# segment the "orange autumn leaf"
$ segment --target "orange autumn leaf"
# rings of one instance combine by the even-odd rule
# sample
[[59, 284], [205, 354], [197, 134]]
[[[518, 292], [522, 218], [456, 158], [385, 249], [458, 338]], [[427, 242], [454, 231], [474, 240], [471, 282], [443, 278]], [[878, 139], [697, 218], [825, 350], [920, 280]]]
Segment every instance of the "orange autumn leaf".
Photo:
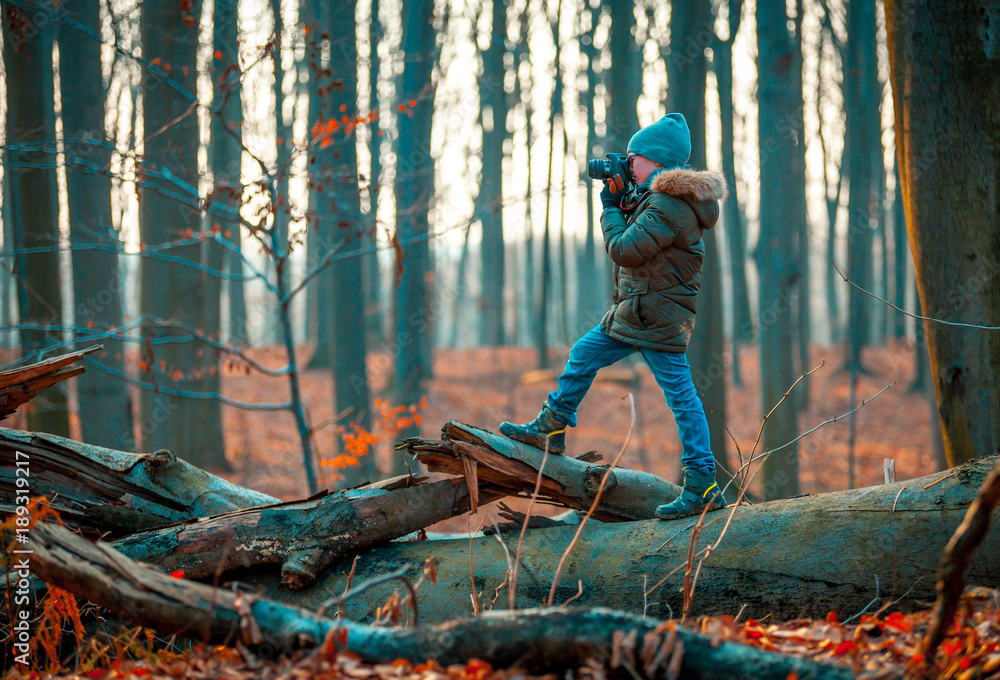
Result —
[[885, 620], [885, 624], [903, 632], [908, 632], [912, 630], [913, 624], [909, 617], [905, 616], [899, 612], [892, 612]]
[[856, 646], [854, 642], [850, 640], [845, 640], [837, 645], [834, 651], [834, 656], [841, 656], [850, 652], [856, 649]]

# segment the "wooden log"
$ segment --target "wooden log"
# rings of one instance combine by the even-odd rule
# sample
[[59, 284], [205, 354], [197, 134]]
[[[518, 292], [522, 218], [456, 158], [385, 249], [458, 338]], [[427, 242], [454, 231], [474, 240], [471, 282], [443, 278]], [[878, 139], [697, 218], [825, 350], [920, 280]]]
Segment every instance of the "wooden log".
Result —
[[793, 677], [837, 680], [855, 677], [849, 668], [822, 664], [800, 657], [787, 657], [728, 641], [718, 643], [675, 624], [601, 609], [551, 609], [487, 615], [436, 626], [387, 628], [325, 618], [303, 608], [282, 604], [244, 592], [234, 592], [168, 576], [136, 563], [104, 543], [93, 544], [56, 525], [38, 525], [32, 530], [33, 554], [29, 556], [31, 568], [46, 581], [119, 614], [140, 625], [212, 643], [230, 643], [238, 639], [262, 652], [288, 651], [346, 638], [347, 647], [367, 661], [382, 662], [403, 658], [417, 664], [432, 659], [444, 664], [463, 663], [474, 657], [502, 667], [518, 664], [535, 671], [559, 671], [576, 668], [592, 657], [606, 659], [618, 653], [638, 664], [647, 677], [678, 676], [692, 679], [773, 678], [784, 680]]
[[[845, 618], [863, 609], [876, 594], [876, 577], [882, 597], [900, 598], [896, 606], [907, 611], [934, 598], [934, 577], [939, 557], [997, 457], [978, 460], [946, 473], [879, 486], [782, 500], [735, 508], [732, 522], [717, 549], [705, 559], [696, 586], [692, 615], [735, 613], [746, 604], [745, 615], [759, 618], [771, 613], [782, 619], [804, 616], [822, 617], [832, 610]], [[692, 531], [698, 516], [669, 522], [647, 521], [588, 525], [563, 568], [555, 602], [563, 602], [576, 594], [579, 580], [584, 592], [577, 602], [666, 618], [684, 606], [681, 591]], [[477, 591], [490, 595], [506, 580], [507, 558], [494, 536], [479, 539], [396, 544], [375, 549], [359, 558], [355, 579], [364, 580], [399, 567], [403, 563], [435, 558], [438, 584], [422, 593], [421, 614], [425, 621], [440, 622], [471, 612], [471, 579]], [[516, 606], [524, 609], [545, 602], [558, 562], [576, 530], [576, 526], [527, 530], [521, 556]], [[313, 608], [330, 592], [342, 592], [348, 564], [333, 565], [309, 592], [281, 593], [274, 576], [258, 571], [239, 576], [262, 587], [271, 596]], [[1000, 530], [995, 519], [967, 568], [967, 583], [1000, 589]], [[375, 588], [344, 606], [354, 620], [371, 616], [392, 592], [392, 586]], [[698, 551], [715, 542], [727, 522], [730, 508], [708, 514], [696, 547]], [[504, 536], [510, 555], [517, 554], [517, 533]]]
[[25, 366], [0, 372], [0, 421], [15, 412], [17, 408], [27, 402], [40, 392], [53, 385], [85, 372], [85, 366], [73, 366], [87, 354], [101, 350], [103, 346], [97, 345], [78, 351], [64, 354]]
[[[414, 438], [405, 440], [397, 447], [407, 450], [431, 471], [457, 475], [466, 475], [464, 460], [476, 460], [478, 478], [514, 494], [531, 495], [545, 454], [540, 449], [482, 429], [452, 421], [443, 427], [441, 441]], [[614, 522], [653, 518], [656, 507], [677, 497], [681, 491], [678, 486], [650, 473], [624, 468], [616, 468], [611, 474], [600, 502], [593, 515], [595, 519]], [[583, 511], [590, 509], [607, 466], [571, 456], [550, 454], [545, 464], [539, 497], [548, 502]]]
[[[132, 534], [113, 542], [114, 548], [133, 559], [154, 564], [167, 571], [182, 570], [187, 578], [208, 578], [231, 569], [268, 564], [281, 564], [282, 584], [297, 590], [311, 585], [319, 573], [335, 559], [352, 556], [372, 546], [395, 539], [470, 510], [470, 490], [463, 479], [446, 479], [426, 484], [405, 475], [389, 481], [331, 494], [323, 493], [306, 500], [261, 506]], [[504, 497], [504, 493], [487, 486], [479, 489], [479, 501], [485, 503]]]
[[33, 496], [44, 496], [52, 500], [52, 506], [68, 525], [88, 532], [118, 536], [150, 528], [215, 514], [278, 502], [276, 498], [236, 485], [191, 465], [166, 450], [148, 454], [134, 454], [81, 443], [58, 436], [0, 428], [0, 514], [14, 514], [23, 490]]

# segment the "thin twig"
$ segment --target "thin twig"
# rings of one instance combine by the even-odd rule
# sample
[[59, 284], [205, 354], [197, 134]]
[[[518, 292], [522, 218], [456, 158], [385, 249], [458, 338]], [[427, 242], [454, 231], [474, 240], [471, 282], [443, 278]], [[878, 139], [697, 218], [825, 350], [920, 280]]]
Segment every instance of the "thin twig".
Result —
[[539, 495], [542, 481], [544, 468], [549, 454], [549, 441], [546, 437], [542, 462], [539, 467], [535, 485], [525, 516], [521, 529], [511, 577], [511, 581], [509, 591], [509, 609], [513, 611], [515, 604], [515, 597], [517, 582], [517, 578], [525, 534], [527, 529], [533, 507]]
[[624, 442], [620, 450], [603, 476], [593, 501], [586, 515], [581, 521], [573, 538], [563, 554], [557, 566], [556, 570], [547, 600], [547, 606], [552, 606], [561, 571], [568, 557], [580, 536], [589, 519], [597, 507], [606, 485], [608, 479], [627, 448], [636, 423], [636, 413], [634, 395], [630, 392], [628, 396], [630, 401], [631, 415], [631, 422]]
[[708, 511], [712, 504], [710, 501], [705, 506], [700, 514], [699, 519], [693, 530], [689, 545], [688, 556], [685, 569], [683, 587], [683, 605], [681, 621], [683, 625], [686, 621], [693, 602], [694, 589], [692, 575], [695, 551], [697, 544], [697, 539], [704, 527], [704, 522]]
[[899, 491], [897, 495], [894, 500], [891, 510], [891, 513], [895, 511], [897, 501], [901, 494], [907, 487], [903, 485]]
[[[341, 596], [342, 597], [350, 590], [356, 571], [359, 555], [355, 555], [350, 571], [347, 577], [344, 590]], [[336, 617], [339, 618], [342, 616], [342, 611], [341, 606], [339, 603], [338, 605]]]
[[863, 293], [885, 304], [902, 313], [915, 319], [937, 323], [945, 325], [972, 328], [984, 330], [1000, 330], [1000, 326], [988, 326], [969, 323], [948, 321], [932, 317], [923, 316], [907, 311], [880, 297], [866, 290], [846, 277], [837, 266], [835, 262], [831, 259], [831, 264], [844, 281]]
[[[495, 530], [494, 536], [500, 544], [503, 550], [508, 566], [508, 572], [512, 574], [513, 568], [513, 560], [506, 544], [502, 538], [500, 530], [495, 519], [490, 517], [490, 520]], [[488, 512], [486, 517], [489, 517]]]
[[[749, 460], [741, 468], [737, 473], [747, 470], [744, 476], [744, 487], [747, 484], [746, 477], [749, 472], [748, 467], [753, 461], [753, 455], [762, 438], [763, 431], [767, 422], [771, 416], [789, 395], [794, 388], [805, 378], [818, 370], [825, 365], [825, 359], [821, 359], [821, 364], [813, 369], [802, 373], [786, 391], [781, 398], [764, 417], [753, 445], [748, 455]], [[728, 482], [723, 490], [723, 496], [728, 486]]]
[[958, 474], [957, 468], [956, 470], [928, 484], [923, 487], [924, 491], [925, 490], [933, 486], [946, 479]]
[[341, 596], [331, 598], [323, 602], [317, 610], [318, 616], [323, 616], [331, 607], [338, 606], [377, 585], [396, 579], [401, 579], [406, 583], [414, 599], [414, 613], [416, 621], [416, 608], [415, 593], [413, 593], [412, 584], [404, 577], [413, 567], [412, 563], [406, 563], [399, 568], [382, 575], [368, 579], [356, 587], [344, 592]]
[[886, 610], [895, 604], [906, 598], [909, 594], [924, 578], [924, 576], [920, 576], [903, 595], [898, 598], [886, 602], [880, 609], [875, 612], [874, 616], [878, 617]]
[[476, 587], [475, 578], [473, 556], [473, 537], [480, 531], [488, 516], [488, 513], [485, 513], [475, 532], [469, 534], [469, 556], [470, 582], [472, 591], [471, 595], [473, 604], [474, 614], [479, 616], [479, 601]]
[[[853, 414], [864, 406], [878, 397], [888, 389], [895, 385], [895, 381], [886, 386], [876, 394], [864, 400], [852, 410], [820, 423], [786, 443], [774, 449], [765, 452], [756, 457], [752, 457], [736, 473], [737, 476], [752, 463], [783, 449], [793, 444], [824, 426], [838, 421]], [[728, 482], [726, 486], [723, 490], [723, 494], [728, 488]]]
[[880, 597], [880, 590], [878, 577], [876, 573], [875, 577], [876, 585], [876, 594], [872, 601], [867, 604], [860, 612], [842, 622], [845, 625], [849, 623], [855, 619], [860, 617], [867, 612], [869, 608], [879, 601]]
[[564, 607], [577, 599], [582, 596], [583, 593], [582, 580], [578, 579], [578, 592], [563, 603], [562, 606]]

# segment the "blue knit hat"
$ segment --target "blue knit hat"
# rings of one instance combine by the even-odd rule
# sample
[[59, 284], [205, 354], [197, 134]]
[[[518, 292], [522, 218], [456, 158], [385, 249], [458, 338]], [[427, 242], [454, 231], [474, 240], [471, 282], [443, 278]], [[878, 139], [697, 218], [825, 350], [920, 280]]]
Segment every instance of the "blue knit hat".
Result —
[[658, 121], [640, 130], [633, 135], [628, 145], [628, 152], [641, 155], [669, 169], [686, 165], [691, 153], [691, 142], [689, 128], [683, 115], [679, 113], [669, 113]]

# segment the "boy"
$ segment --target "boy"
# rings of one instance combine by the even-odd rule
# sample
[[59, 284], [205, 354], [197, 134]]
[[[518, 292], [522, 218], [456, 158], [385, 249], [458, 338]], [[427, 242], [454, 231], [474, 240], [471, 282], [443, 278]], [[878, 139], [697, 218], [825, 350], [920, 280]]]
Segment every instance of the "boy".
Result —
[[616, 266], [613, 304], [600, 323], [573, 345], [564, 371], [536, 419], [522, 426], [506, 422], [499, 427], [502, 434], [529, 444], [560, 454], [565, 451], [565, 427], [576, 426], [576, 411], [598, 371], [639, 350], [666, 397], [676, 421], [682, 446], [683, 492], [674, 502], [657, 507], [656, 516], [662, 519], [675, 519], [722, 507], [704, 407], [694, 387], [685, 352], [694, 324], [704, 254], [703, 231], [715, 226], [727, 190], [724, 175], [709, 171], [692, 171], [687, 164], [691, 149], [690, 133], [683, 115], [672, 113], [634, 134], [628, 145], [628, 166], [635, 185], [628, 189], [619, 174], [608, 180], [600, 196], [604, 207], [601, 222], [606, 250]]

